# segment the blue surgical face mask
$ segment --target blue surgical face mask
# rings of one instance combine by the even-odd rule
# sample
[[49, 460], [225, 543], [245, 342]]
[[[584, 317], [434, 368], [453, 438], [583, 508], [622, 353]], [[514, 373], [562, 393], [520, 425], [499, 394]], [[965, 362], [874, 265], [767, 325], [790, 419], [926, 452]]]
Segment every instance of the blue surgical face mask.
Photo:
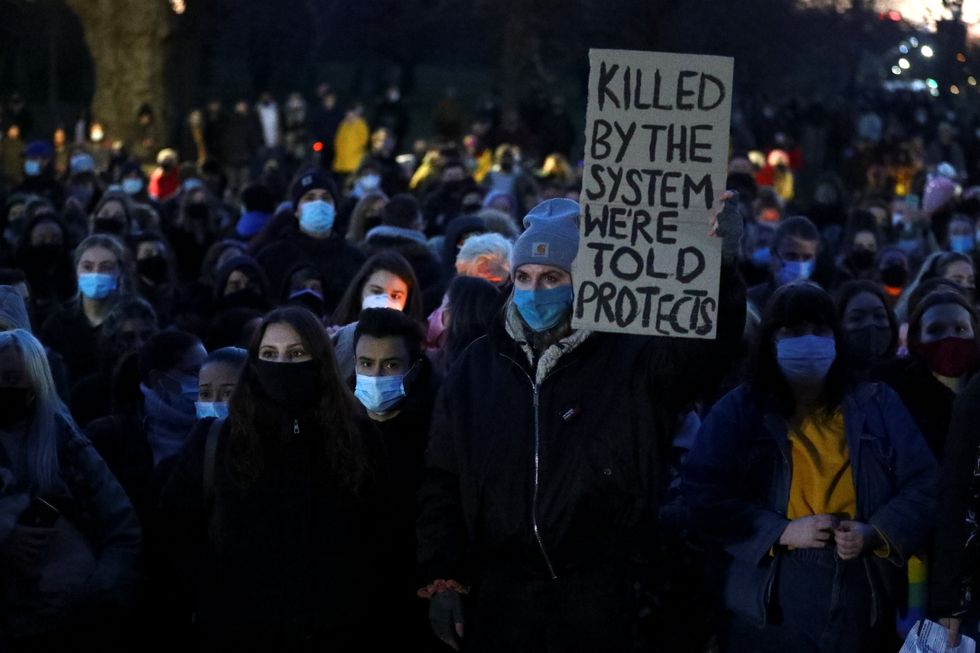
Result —
[[129, 195], [135, 195], [141, 191], [143, 187], [143, 183], [142, 179], [130, 177], [122, 180], [121, 187], [123, 192]]
[[777, 362], [784, 377], [790, 382], [811, 385], [821, 382], [827, 375], [836, 357], [835, 338], [826, 336], [806, 335], [805, 336], [782, 338], [776, 342], [776, 350]]
[[530, 328], [537, 332], [546, 331], [553, 328], [561, 322], [571, 311], [573, 299], [572, 285], [563, 285], [551, 289], [535, 290], [528, 290], [514, 289], [514, 303], [521, 316]]
[[965, 254], [971, 252], [973, 249], [973, 238], [968, 234], [966, 235], [954, 235], [950, 236], [950, 248], [952, 252]]
[[224, 419], [228, 417], [228, 404], [225, 402], [199, 402], [195, 402], [197, 418], [202, 419], [212, 417], [219, 419]]
[[768, 267], [771, 260], [771, 249], [768, 247], [758, 247], [751, 253], [751, 259], [754, 264], [759, 267]]
[[368, 411], [375, 413], [384, 413], [389, 411], [399, 404], [406, 396], [406, 391], [404, 387], [404, 381], [405, 375], [379, 376], [371, 376], [356, 374], [356, 381], [355, 396]]
[[23, 165], [24, 174], [29, 177], [34, 177], [40, 175], [42, 167], [40, 161], [35, 159], [26, 159]]
[[806, 261], [784, 261], [777, 275], [777, 280], [780, 286], [799, 280], [807, 280], [811, 277], [814, 267], [814, 260]]
[[322, 200], [315, 200], [304, 203], [300, 208], [300, 216], [299, 220], [301, 229], [308, 234], [315, 236], [324, 236], [330, 231], [333, 225], [335, 216], [335, 210], [333, 205]]
[[85, 298], [93, 300], [101, 300], [106, 298], [117, 289], [117, 281], [115, 275], [104, 273], [83, 273], [78, 275], [78, 284], [79, 290]]

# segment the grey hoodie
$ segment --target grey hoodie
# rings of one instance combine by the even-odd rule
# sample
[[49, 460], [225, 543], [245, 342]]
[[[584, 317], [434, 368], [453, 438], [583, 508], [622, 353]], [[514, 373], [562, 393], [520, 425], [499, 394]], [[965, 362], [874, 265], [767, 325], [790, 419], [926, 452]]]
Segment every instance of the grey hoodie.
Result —
[[7, 285], [0, 285], [0, 331], [18, 329], [23, 329], [32, 333], [32, 329], [27, 309], [23, 299], [19, 292], [14, 287]]

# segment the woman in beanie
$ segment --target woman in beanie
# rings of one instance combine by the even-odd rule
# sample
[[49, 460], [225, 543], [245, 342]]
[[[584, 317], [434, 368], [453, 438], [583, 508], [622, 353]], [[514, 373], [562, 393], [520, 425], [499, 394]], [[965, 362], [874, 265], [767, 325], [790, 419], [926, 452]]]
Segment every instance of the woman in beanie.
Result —
[[418, 595], [430, 600], [429, 618], [436, 635], [455, 649], [465, 642], [466, 651], [559, 651], [628, 652], [637, 613], [633, 589], [642, 552], [650, 550], [657, 519], [656, 497], [661, 484], [661, 445], [669, 442], [679, 421], [717, 366], [725, 369], [726, 353], [735, 351], [744, 323], [745, 292], [734, 271], [743, 224], [729, 193], [726, 208], [718, 217], [718, 232], [724, 240], [717, 340], [676, 340], [575, 330], [571, 326], [573, 261], [577, 253], [579, 204], [566, 198], [548, 200], [535, 207], [523, 220], [527, 229], [514, 246], [512, 264], [514, 291], [486, 337], [478, 339], [463, 353], [450, 372], [435, 411], [424, 482], [420, 491], [419, 558], [424, 584]]

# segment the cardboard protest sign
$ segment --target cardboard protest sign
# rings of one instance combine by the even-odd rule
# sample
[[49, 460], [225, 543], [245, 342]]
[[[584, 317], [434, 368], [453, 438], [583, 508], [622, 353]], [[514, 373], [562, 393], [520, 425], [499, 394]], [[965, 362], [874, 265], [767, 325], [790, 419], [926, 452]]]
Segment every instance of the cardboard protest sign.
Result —
[[710, 218], [725, 187], [728, 153], [733, 59], [724, 57], [594, 49], [590, 51], [589, 105], [587, 110], [584, 178], [581, 196], [580, 243], [572, 274], [576, 290], [572, 327], [604, 331], [676, 337], [715, 338], [721, 253], [720, 239], [708, 235]]

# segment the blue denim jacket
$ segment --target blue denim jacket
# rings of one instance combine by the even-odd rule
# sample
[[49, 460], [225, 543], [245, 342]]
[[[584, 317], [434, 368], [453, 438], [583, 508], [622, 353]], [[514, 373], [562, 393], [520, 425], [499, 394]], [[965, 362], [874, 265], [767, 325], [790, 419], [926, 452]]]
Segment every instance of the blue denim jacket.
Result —
[[[766, 622], [769, 595], [776, 568], [771, 551], [789, 522], [786, 516], [792, 472], [786, 420], [774, 410], [761, 409], [744, 384], [725, 397], [708, 413], [684, 467], [682, 489], [696, 527], [721, 552], [723, 595], [727, 609], [761, 627]], [[932, 529], [938, 482], [938, 465], [909, 413], [893, 389], [881, 384], [862, 384], [844, 398], [842, 407], [857, 501], [857, 520], [872, 524], [886, 539], [890, 548], [888, 561], [865, 557], [876, 615], [882, 586], [892, 582], [882, 575], [897, 575], [908, 557], [926, 542]]]

